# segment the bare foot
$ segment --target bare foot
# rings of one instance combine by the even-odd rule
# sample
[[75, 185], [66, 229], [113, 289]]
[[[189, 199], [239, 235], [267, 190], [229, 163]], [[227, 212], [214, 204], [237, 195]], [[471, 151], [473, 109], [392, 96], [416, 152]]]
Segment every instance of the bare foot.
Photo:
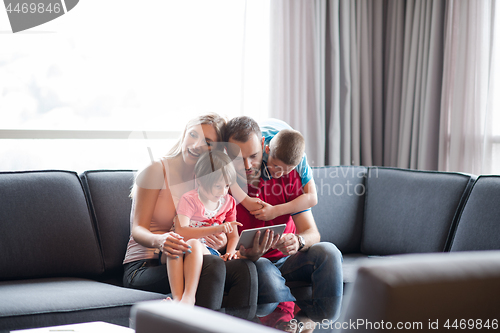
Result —
[[184, 295], [183, 296], [179, 302], [180, 303], [188, 305], [194, 306], [195, 302], [195, 298], [190, 296]]

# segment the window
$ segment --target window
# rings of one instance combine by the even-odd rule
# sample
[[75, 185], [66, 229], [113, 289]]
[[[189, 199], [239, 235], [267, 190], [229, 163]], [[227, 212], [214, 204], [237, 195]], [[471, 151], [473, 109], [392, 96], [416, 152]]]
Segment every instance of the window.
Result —
[[[52, 169], [66, 169], [78, 171], [103, 168], [120, 169], [136, 169], [150, 161], [146, 147], [151, 147], [155, 158], [165, 153], [175, 141], [187, 121], [200, 113], [215, 112], [230, 117], [247, 114], [259, 119], [267, 116], [268, 1], [216, 0], [173, 1], [151, 0], [141, 2], [124, 0], [81, 0], [74, 9], [57, 19], [24, 32], [0, 34], [1, 45], [0, 60], [0, 170]], [[0, 18], [0, 30], [10, 31], [6, 13], [2, 11]]]

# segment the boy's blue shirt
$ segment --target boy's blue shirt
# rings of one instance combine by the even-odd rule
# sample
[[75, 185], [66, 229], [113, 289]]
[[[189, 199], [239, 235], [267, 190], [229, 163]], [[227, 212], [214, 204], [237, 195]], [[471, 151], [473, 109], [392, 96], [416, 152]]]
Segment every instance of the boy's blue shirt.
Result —
[[[264, 138], [264, 146], [269, 145], [271, 140], [280, 130], [287, 129], [294, 129], [285, 122], [281, 120], [273, 118], [271, 118], [259, 124], [262, 134]], [[295, 168], [301, 178], [302, 186], [303, 188], [312, 178], [312, 169], [308, 164], [305, 152], [304, 155], [300, 163]], [[270, 176], [267, 170], [267, 163], [269, 156], [263, 148], [263, 157], [261, 169], [261, 177], [265, 180], [269, 180]]]

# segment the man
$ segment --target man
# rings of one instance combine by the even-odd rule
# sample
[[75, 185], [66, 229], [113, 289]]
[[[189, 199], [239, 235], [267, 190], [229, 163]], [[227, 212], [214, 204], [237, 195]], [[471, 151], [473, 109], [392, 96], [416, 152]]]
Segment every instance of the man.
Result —
[[[277, 311], [288, 315], [288, 319], [293, 318], [293, 311], [284, 302], [294, 300], [284, 282], [299, 281], [311, 283], [313, 289], [312, 300], [297, 299], [296, 303], [301, 309], [300, 314], [315, 321], [320, 321], [324, 319], [335, 320], [339, 315], [343, 289], [342, 268], [342, 257], [340, 251], [331, 243], [322, 243], [312, 214], [310, 210], [293, 215], [286, 214], [267, 221], [259, 220], [240, 204], [237, 207], [237, 220], [243, 224], [242, 230], [252, 228], [286, 223], [286, 227], [281, 239], [268, 230], [260, 243], [260, 235], [256, 235], [252, 249], [240, 249], [241, 255], [254, 261], [257, 266], [259, 281], [259, 304], [267, 304], [268, 313], [280, 303]], [[242, 160], [241, 170], [246, 177], [245, 181], [248, 185], [248, 195], [271, 205], [288, 203], [302, 194], [302, 186], [299, 175], [295, 169], [287, 175], [266, 180], [261, 178], [261, 170], [264, 142], [259, 126], [254, 120], [248, 117], [235, 117], [226, 126], [224, 137], [228, 145], [228, 154], [236, 154], [235, 147], [239, 148]]]

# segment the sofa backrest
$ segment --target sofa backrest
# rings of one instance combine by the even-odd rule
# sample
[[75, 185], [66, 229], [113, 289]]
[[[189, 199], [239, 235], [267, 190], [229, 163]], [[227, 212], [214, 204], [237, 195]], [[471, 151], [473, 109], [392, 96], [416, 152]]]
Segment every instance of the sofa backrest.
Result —
[[134, 180], [134, 172], [130, 170], [98, 170], [96, 171], [87, 171], [80, 175], [87, 195], [91, 204], [91, 213], [95, 224], [98, 237], [101, 246], [105, 269], [106, 273], [121, 272], [123, 266], [122, 265], [130, 233], [130, 222], [131, 200], [129, 196]]
[[447, 172], [420, 171], [404, 169], [378, 167], [370, 167], [368, 173], [365, 200], [364, 222], [361, 246], [362, 253], [370, 255], [385, 255], [409, 253], [441, 252], [445, 250], [450, 238], [450, 232], [453, 228], [461, 207], [473, 182], [473, 176], [464, 174]]
[[88, 205], [78, 175], [73, 171], [46, 171], [0, 172], [0, 280], [24, 279], [40, 277], [69, 276], [81, 277], [97, 275], [103, 273], [103, 264], [95, 231], [90, 217]]
[[333, 242], [343, 254], [352, 253], [359, 253], [361, 238], [364, 207], [365, 182], [367, 173], [367, 168], [354, 166], [329, 166], [325, 167], [317, 167], [313, 168], [313, 174], [317, 189], [318, 197], [318, 204], [311, 209], [323, 241]]
[[475, 182], [458, 221], [457, 228], [451, 244], [451, 251], [495, 250], [500, 249], [500, 176], [480, 176]]

